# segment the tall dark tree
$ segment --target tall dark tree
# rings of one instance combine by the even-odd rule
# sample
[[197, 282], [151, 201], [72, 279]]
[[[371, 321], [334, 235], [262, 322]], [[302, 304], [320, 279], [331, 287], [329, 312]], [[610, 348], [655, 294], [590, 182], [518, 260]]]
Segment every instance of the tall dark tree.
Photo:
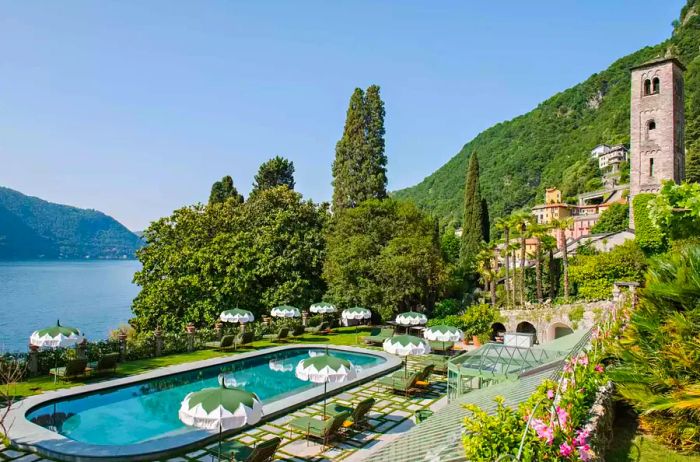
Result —
[[470, 158], [466, 179], [464, 198], [464, 212], [462, 238], [461, 255], [462, 261], [466, 264], [470, 264], [474, 262], [484, 240], [484, 211], [479, 182], [479, 167], [477, 155], [474, 151]]
[[488, 205], [486, 199], [482, 199], [481, 206], [482, 204], [482, 224], [483, 228], [482, 233], [484, 242], [490, 242], [490, 219]]
[[382, 199], [386, 197], [386, 157], [384, 153], [384, 106], [379, 93], [379, 87], [373, 85], [367, 89], [367, 95], [357, 87], [351, 97], [342, 138], [336, 144], [336, 155], [333, 165], [333, 209], [337, 212], [347, 208], [351, 208], [368, 199]]
[[212, 186], [209, 199], [209, 204], [220, 203], [224, 202], [231, 197], [237, 205], [244, 201], [243, 195], [239, 194], [235, 187], [231, 176], [225, 175], [220, 181], [216, 181]]
[[385, 154], [385, 128], [384, 124], [385, 112], [384, 103], [381, 98], [379, 85], [372, 85], [366, 89], [365, 98], [366, 132], [366, 141], [370, 155], [365, 165], [365, 172], [368, 192], [372, 198], [384, 199], [387, 195], [386, 188], [387, 181], [386, 172], [387, 158]]
[[286, 186], [292, 191], [295, 185], [294, 176], [295, 169], [293, 162], [280, 156], [276, 156], [260, 165], [258, 172], [254, 178], [253, 190], [251, 194], [262, 190], [269, 189], [282, 185]]

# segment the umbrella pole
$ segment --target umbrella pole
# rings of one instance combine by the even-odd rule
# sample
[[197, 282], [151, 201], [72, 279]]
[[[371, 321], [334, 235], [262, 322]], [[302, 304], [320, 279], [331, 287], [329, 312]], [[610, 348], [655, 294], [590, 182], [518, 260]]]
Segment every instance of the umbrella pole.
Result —
[[406, 380], [407, 376], [407, 360], [408, 356], [406, 356], [404, 357], [405, 369], [405, 375], [404, 377]]
[[219, 421], [219, 433], [218, 452], [218, 458], [219, 462], [221, 461], [221, 442], [222, 430], [221, 421]]
[[327, 393], [326, 395], [327, 387], [327, 382], [328, 381], [324, 382], [324, 396], [323, 415], [323, 419], [325, 422], [326, 418], [326, 405]]
[[58, 366], [57, 367], [58, 361], [58, 352], [57, 348], [54, 348], [54, 357], [55, 361], [54, 368], [54, 385], [56, 384], [58, 372], [57, 370]]

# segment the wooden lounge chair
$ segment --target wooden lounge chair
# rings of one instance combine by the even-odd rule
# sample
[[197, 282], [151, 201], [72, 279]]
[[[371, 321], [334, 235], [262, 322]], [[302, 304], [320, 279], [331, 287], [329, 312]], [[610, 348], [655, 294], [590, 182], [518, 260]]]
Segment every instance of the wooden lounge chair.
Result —
[[394, 328], [382, 328], [376, 333], [376, 329], [371, 332], [371, 335], [364, 338], [364, 342], [368, 344], [381, 344], [388, 338], [392, 337], [394, 334]]
[[350, 412], [345, 411], [329, 418], [324, 421], [310, 416], [304, 416], [296, 418], [289, 422], [290, 430], [290, 437], [292, 429], [303, 433], [307, 439], [312, 437], [322, 440], [324, 446], [327, 446], [331, 439], [337, 435], [344, 422], [350, 417]]
[[294, 327], [290, 335], [290, 336], [294, 338], [298, 338], [304, 335], [305, 331], [305, 327], [303, 325], [299, 324], [295, 326]]
[[392, 375], [381, 378], [378, 383], [394, 391], [403, 392], [407, 397], [416, 387], [416, 382], [420, 372], [409, 372], [407, 376], [400, 374]]
[[85, 375], [88, 371], [86, 359], [72, 359], [67, 362], [65, 367], [52, 368], [49, 372], [50, 374], [62, 379], [70, 379], [80, 377]]
[[[259, 443], [252, 447], [246, 445], [235, 441], [223, 443], [221, 447], [221, 453], [224, 460], [229, 460], [239, 462], [265, 462], [272, 461], [281, 441], [280, 437], [275, 437]], [[218, 455], [218, 447], [214, 446], [208, 451], [214, 455]]]
[[447, 374], [447, 367], [448, 359], [446, 356], [432, 355], [428, 355], [422, 358], [423, 364], [431, 364], [434, 366], [433, 373]]
[[254, 336], [253, 332], [243, 332], [236, 338], [236, 342], [235, 343], [239, 346], [244, 346], [249, 344], [253, 342], [254, 340]]
[[235, 335], [224, 335], [220, 341], [207, 342], [204, 344], [205, 348], [221, 350], [233, 349], [234, 348]]
[[119, 360], [119, 353], [110, 353], [100, 357], [98, 361], [88, 364], [92, 374], [98, 374], [98, 375], [116, 372], [118, 360]]
[[318, 326], [306, 328], [306, 332], [316, 334], [323, 334], [330, 330], [330, 325], [329, 323], [324, 321], [325, 322], [321, 322]]
[[272, 334], [264, 335], [263, 338], [268, 340], [272, 340], [274, 342], [286, 341], [288, 337], [289, 332], [289, 328], [287, 327], [282, 327], [277, 334]]
[[367, 427], [367, 415], [376, 401], [374, 398], [367, 398], [357, 404], [354, 408], [341, 405], [337, 403], [331, 403], [326, 406], [326, 413], [332, 416], [335, 416], [344, 412], [351, 412], [349, 417], [342, 425], [343, 428], [349, 428], [353, 429]]
[[425, 388], [429, 387], [430, 383], [430, 377], [435, 367], [433, 364], [429, 364], [424, 367], [422, 371], [419, 372], [419, 376], [416, 381], [415, 385], [421, 388]]

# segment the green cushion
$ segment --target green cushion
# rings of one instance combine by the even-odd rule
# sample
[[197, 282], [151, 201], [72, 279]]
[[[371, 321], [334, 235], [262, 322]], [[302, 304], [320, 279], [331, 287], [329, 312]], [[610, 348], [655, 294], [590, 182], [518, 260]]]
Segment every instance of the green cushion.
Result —
[[[230, 442], [222, 443], [221, 448], [221, 453], [228, 459], [234, 458], [232, 459], [239, 461], [243, 461], [247, 459], [252, 453], [254, 449], [243, 444], [235, 441]], [[215, 446], [209, 451], [214, 454], [218, 454], [218, 446]]]
[[352, 412], [354, 408], [335, 403], [331, 403], [326, 406], [326, 411], [329, 415], [334, 416], [335, 416], [343, 412]]

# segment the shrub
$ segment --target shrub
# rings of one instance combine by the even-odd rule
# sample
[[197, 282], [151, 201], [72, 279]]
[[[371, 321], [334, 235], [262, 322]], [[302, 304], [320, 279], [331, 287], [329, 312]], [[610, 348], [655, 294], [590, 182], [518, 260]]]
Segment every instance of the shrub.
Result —
[[437, 318], [441, 318], [452, 315], [458, 315], [462, 309], [462, 305], [458, 300], [454, 299], [445, 299], [436, 303], [432, 313], [433, 317]]
[[684, 451], [700, 451], [700, 324], [700, 246], [696, 246], [654, 260], [647, 276], [646, 286], [640, 293], [640, 304], [632, 314], [628, 324], [614, 350], [621, 364], [611, 372], [621, 394], [641, 413], [640, 417], [643, 427], [656, 434], [662, 442]]
[[629, 227], [629, 207], [625, 204], [615, 203], [604, 211], [603, 211], [595, 225], [591, 229], [591, 234], [617, 232], [627, 230]]
[[667, 247], [667, 238], [661, 231], [651, 220], [649, 216], [649, 203], [656, 197], [652, 194], [645, 193], [636, 195], [633, 200], [634, 221], [635, 229], [635, 240], [639, 246], [646, 254], [651, 255], [663, 252]]
[[579, 297], [588, 300], [595, 300], [608, 299], [612, 297], [612, 287], [614, 282], [619, 280], [636, 281], [642, 281], [646, 265], [646, 257], [635, 241], [627, 241], [608, 252], [595, 255], [576, 255], [569, 264], [569, 274], [570, 280]]

